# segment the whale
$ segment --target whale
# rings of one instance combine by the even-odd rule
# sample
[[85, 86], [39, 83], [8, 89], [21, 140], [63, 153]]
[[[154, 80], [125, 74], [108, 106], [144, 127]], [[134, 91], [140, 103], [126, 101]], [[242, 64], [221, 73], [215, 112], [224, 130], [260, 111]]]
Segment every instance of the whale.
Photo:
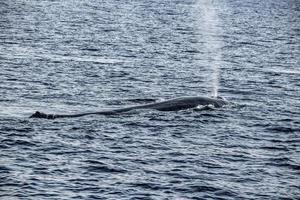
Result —
[[211, 105], [217, 108], [221, 107], [229, 103], [226, 100], [220, 97], [215, 98], [211, 97], [191, 96], [193, 97], [181, 97], [167, 100], [158, 102], [132, 106], [122, 108], [110, 109], [99, 111], [93, 112], [89, 112], [74, 114], [48, 114], [41, 112], [37, 111], [29, 117], [32, 118], [41, 118], [48, 119], [65, 118], [69, 118], [80, 117], [88, 115], [111, 115], [118, 114], [134, 110], [145, 109], [151, 109], [161, 111], [177, 111], [187, 109], [196, 108], [199, 106], [207, 106]]

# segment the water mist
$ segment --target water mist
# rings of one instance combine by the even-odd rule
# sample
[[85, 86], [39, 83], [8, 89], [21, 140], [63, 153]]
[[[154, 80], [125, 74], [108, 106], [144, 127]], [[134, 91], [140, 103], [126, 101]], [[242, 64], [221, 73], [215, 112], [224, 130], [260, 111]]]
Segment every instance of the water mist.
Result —
[[204, 48], [207, 55], [208, 62], [211, 68], [211, 97], [218, 97], [219, 81], [220, 71], [220, 67], [222, 59], [222, 49], [223, 44], [221, 36], [222, 34], [222, 30], [216, 8], [214, 4], [214, 1], [210, 0], [198, 0], [197, 5], [197, 9], [199, 16], [198, 15], [199, 27], [200, 32], [201, 30], [200, 36], [203, 41]]

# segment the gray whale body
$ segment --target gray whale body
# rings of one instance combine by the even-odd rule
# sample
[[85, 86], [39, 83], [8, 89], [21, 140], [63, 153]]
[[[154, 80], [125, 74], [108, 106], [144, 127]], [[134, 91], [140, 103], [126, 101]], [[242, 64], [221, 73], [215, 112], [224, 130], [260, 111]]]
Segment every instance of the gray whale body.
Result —
[[43, 118], [47, 119], [64, 118], [68, 118], [79, 117], [87, 115], [111, 115], [138, 109], [152, 109], [160, 111], [175, 111], [187, 109], [191, 108], [195, 108], [200, 105], [205, 106], [212, 105], [215, 107], [221, 107], [227, 104], [228, 102], [220, 98], [198, 97], [179, 97], [181, 98], [177, 98], [164, 101], [146, 104], [122, 108], [107, 110], [100, 111], [96, 112], [91, 112], [76, 114], [46, 114], [38, 111], [29, 117], [32, 118]]

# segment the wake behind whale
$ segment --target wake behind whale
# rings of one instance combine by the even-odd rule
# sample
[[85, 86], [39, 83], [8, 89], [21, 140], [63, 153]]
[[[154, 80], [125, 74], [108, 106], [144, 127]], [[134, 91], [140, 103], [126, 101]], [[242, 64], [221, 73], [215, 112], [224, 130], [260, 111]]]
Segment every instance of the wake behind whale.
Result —
[[193, 108], [195, 108], [201, 105], [201, 106], [205, 106], [212, 105], [215, 107], [221, 107], [227, 104], [228, 102], [221, 98], [198, 97], [179, 97], [181, 98], [177, 98], [159, 102], [133, 106], [129, 107], [115, 109], [99, 111], [95, 112], [90, 112], [75, 114], [46, 114], [38, 111], [29, 117], [32, 118], [43, 118], [47, 119], [64, 118], [69, 118], [80, 117], [88, 115], [110, 115], [117, 114], [130, 111], [132, 110], [145, 109], [152, 109], [160, 111], [175, 111]]

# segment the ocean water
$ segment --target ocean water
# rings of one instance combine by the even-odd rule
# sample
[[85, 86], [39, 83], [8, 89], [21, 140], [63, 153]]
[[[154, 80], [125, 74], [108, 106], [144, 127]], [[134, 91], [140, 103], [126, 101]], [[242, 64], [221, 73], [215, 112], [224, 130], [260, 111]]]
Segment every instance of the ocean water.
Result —
[[[296, 0], [173, 0], [125, 0], [95, 1], [15, 0], [0, 2], [0, 199], [222, 199], [298, 199], [300, 195], [300, 52], [300, 3]], [[37, 110], [49, 113], [74, 113], [100, 110], [144, 103], [149, 99], [161, 100], [182, 96], [205, 96], [220, 95], [232, 103], [226, 107], [204, 111], [186, 110], [175, 112], [163, 112], [150, 110], [136, 111], [113, 116], [89, 116], [78, 118], [48, 120], [27, 118]]]

